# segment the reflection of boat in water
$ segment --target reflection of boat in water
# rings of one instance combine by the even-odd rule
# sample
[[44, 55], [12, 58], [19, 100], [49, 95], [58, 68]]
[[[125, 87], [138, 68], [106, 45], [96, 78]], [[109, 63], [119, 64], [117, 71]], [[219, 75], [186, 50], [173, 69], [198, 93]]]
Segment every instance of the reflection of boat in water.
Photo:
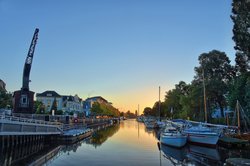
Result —
[[220, 155], [217, 149], [215, 148], [210, 148], [202, 146], [193, 145], [189, 144], [191, 145], [188, 145], [187, 158], [196, 162], [200, 164], [201, 165], [220, 165], [222, 164], [220, 160], [221, 160]]
[[182, 161], [184, 161], [186, 157], [187, 151], [186, 147], [181, 148], [177, 148], [169, 146], [162, 144], [161, 145], [161, 149], [163, 153], [167, 156], [172, 158], [178, 161], [184, 162]]
[[178, 148], [173, 147], [162, 144], [160, 144], [161, 150], [164, 154], [162, 155], [167, 159], [174, 165], [186, 165], [186, 159], [187, 151], [186, 147]]

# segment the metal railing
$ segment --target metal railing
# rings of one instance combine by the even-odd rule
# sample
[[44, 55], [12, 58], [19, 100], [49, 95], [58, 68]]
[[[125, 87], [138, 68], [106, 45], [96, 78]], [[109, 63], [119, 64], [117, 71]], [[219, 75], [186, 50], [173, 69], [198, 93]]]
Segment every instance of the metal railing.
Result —
[[87, 128], [87, 125], [85, 124], [66, 124], [62, 125], [60, 129], [63, 131], [66, 131], [74, 129], [82, 129]]
[[33, 119], [25, 118], [10, 116], [4, 114], [0, 114], [0, 120], [4, 120], [8, 121], [19, 122], [27, 123], [38, 124], [50, 125], [54, 125], [61, 126], [62, 124], [58, 122], [50, 122], [41, 120], [37, 120]]

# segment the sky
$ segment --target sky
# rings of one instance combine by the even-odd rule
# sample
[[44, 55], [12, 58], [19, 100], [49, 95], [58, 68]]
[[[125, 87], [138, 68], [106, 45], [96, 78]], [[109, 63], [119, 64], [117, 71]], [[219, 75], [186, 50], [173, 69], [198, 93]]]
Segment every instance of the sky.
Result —
[[194, 67], [198, 65], [198, 55], [215, 49], [225, 52], [233, 65], [235, 54], [232, 33], [233, 24], [230, 18], [231, 10], [231, 0], [176, 0], [172, 1], [168, 0], [71, 0], [0, 0], [0, 77], [6, 84], [6, 89], [11, 92], [21, 89], [22, 83], [22, 76], [24, 64], [35, 28], [39, 28], [40, 30], [30, 74], [30, 90], [39, 93], [49, 90], [53, 90], [62, 95], [77, 95], [83, 99], [95, 96], [101, 96], [113, 103], [113, 105], [121, 111], [135, 111], [140, 105], [140, 113], [146, 107], [152, 107], [158, 99], [159, 85], [161, 89], [161, 100], [163, 100], [166, 92], [174, 87], [180, 80], [190, 83], [194, 76]]

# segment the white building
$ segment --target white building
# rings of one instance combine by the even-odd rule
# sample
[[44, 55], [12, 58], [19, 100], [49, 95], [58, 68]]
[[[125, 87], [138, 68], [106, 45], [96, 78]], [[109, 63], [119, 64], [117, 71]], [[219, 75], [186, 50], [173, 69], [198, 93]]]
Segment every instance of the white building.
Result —
[[36, 97], [37, 101], [39, 101], [43, 103], [45, 107], [45, 111], [48, 112], [51, 110], [54, 100], [56, 100], [57, 110], [61, 110], [64, 112], [62, 113], [79, 112], [83, 112], [82, 101], [77, 95], [73, 96], [63, 96], [58, 94], [57, 92], [53, 91], [46, 91], [42, 93], [37, 93]]
[[77, 95], [73, 96], [62, 96], [63, 100], [63, 109], [62, 107], [63, 112], [83, 112], [82, 101], [81, 97], [80, 99]]
[[36, 96], [36, 100], [42, 102], [44, 104], [45, 108], [45, 112], [49, 112], [51, 110], [54, 100], [56, 100], [57, 110], [62, 110], [63, 104], [62, 106], [63, 100], [62, 96], [57, 93], [58, 92], [52, 91], [46, 91], [42, 93], [37, 93]]

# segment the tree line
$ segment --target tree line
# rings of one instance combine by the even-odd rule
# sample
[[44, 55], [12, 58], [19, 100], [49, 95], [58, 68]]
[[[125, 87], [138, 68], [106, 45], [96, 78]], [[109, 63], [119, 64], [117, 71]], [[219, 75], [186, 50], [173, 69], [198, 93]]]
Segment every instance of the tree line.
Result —
[[[235, 43], [234, 49], [236, 50], [235, 59], [235, 65], [231, 65], [228, 57], [225, 52], [217, 50], [212, 50], [208, 52], [200, 54], [198, 58], [199, 65], [194, 68], [195, 75], [191, 83], [187, 83], [181, 80], [173, 89], [166, 92], [165, 98], [162, 103], [156, 102], [152, 108], [148, 107], [144, 109], [144, 115], [160, 116], [158, 109], [160, 104], [161, 112], [161, 116], [171, 118], [181, 118], [195, 120], [204, 120], [205, 102], [206, 100], [207, 115], [210, 120], [212, 113], [215, 109], [219, 109], [221, 117], [224, 117], [224, 112], [226, 108], [234, 111], [237, 100], [238, 100], [248, 116], [250, 116], [250, 38], [250, 2], [246, 0], [233, 0], [232, 5], [232, 11], [231, 18], [234, 24], [233, 29], [233, 36], [232, 38]], [[206, 94], [205, 101], [204, 98], [204, 94]]]

